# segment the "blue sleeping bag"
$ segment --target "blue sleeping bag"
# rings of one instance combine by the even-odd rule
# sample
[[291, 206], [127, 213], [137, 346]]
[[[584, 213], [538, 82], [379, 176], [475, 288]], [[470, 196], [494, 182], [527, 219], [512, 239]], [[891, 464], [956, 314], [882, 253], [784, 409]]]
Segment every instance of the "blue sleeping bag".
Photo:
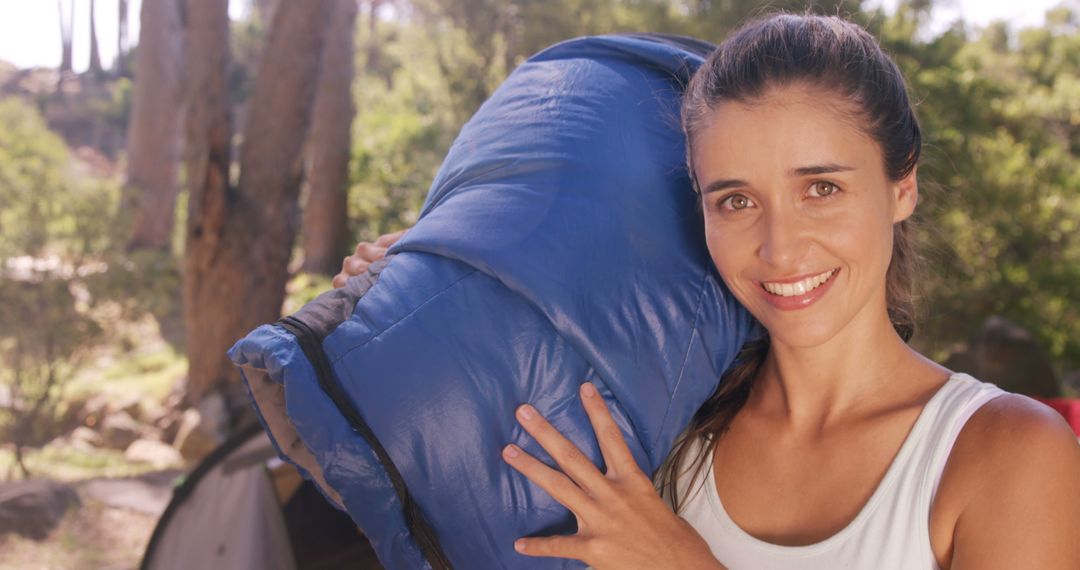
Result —
[[583, 568], [579, 561], [521, 556], [511, 546], [519, 536], [575, 533], [574, 515], [501, 459], [502, 446], [512, 442], [554, 467], [553, 459], [515, 422], [514, 407], [529, 401], [599, 466], [602, 457], [577, 392], [582, 381], [595, 382], [643, 471], [655, 474], [678, 435], [715, 387], [753, 327], [751, 318], [720, 284], [705, 246], [701, 216], [686, 171], [678, 104], [684, 85], [712, 46], [687, 38], [641, 35], [579, 38], [553, 46], [520, 65], [462, 129], [437, 176], [416, 226], [367, 272], [272, 325], [262, 325], [232, 347], [228, 355], [241, 368], [261, 418], [283, 457], [299, 466], [369, 537], [382, 564], [389, 569]]

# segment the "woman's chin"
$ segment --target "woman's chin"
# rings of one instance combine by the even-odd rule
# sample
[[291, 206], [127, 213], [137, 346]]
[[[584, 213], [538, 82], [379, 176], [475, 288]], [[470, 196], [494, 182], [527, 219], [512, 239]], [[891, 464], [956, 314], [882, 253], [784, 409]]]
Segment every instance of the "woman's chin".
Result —
[[767, 326], [770, 336], [770, 340], [773, 344], [777, 344], [792, 348], [809, 349], [823, 346], [835, 337], [838, 331], [836, 329], [818, 324], [800, 327], [787, 325], [774, 327], [778, 330], [775, 332]]

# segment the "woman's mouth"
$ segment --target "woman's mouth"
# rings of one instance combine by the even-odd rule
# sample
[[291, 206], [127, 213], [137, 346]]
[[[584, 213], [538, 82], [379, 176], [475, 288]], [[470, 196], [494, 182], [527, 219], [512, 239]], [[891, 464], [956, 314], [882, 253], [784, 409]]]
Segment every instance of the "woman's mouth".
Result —
[[804, 277], [794, 281], [789, 280], [769, 282], [760, 282], [760, 288], [768, 302], [778, 308], [787, 310], [803, 308], [809, 305], [822, 296], [830, 288], [835, 276], [841, 268], [835, 268], [815, 275]]

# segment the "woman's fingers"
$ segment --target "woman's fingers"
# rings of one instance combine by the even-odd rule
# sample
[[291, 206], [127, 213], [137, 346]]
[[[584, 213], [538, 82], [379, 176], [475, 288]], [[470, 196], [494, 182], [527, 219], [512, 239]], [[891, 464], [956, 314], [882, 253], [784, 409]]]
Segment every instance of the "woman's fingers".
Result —
[[563, 471], [589, 495], [594, 495], [605, 482], [603, 476], [597, 468], [579, 449], [544, 418], [530, 404], [523, 404], [517, 409], [516, 416], [523, 427], [551, 456]]
[[335, 288], [343, 287], [348, 278], [363, 273], [370, 264], [384, 257], [389, 247], [398, 241], [409, 229], [379, 236], [374, 243], [366, 242], [360, 242], [356, 247], [353, 254], [344, 258], [341, 272], [333, 277], [331, 285]]
[[605, 402], [591, 382], [584, 382], [580, 389], [583, 405], [589, 417], [597, 438], [607, 469], [607, 475], [617, 477], [622, 475], [641, 471], [629, 449], [621, 430], [615, 422]]
[[502, 454], [505, 461], [531, 481], [540, 487], [564, 506], [571, 510], [580, 520], [584, 514], [590, 510], [591, 502], [585, 491], [563, 474], [549, 467], [526, 452], [516, 445], [510, 444], [504, 447]]
[[571, 558], [582, 560], [586, 559], [586, 540], [576, 535], [571, 536], [557, 536], [521, 538], [515, 541], [514, 546], [516, 551], [524, 555], [540, 557], [550, 557]]
[[383, 235], [376, 239], [375, 245], [384, 248], [388, 248], [399, 240], [409, 229], [404, 229], [397, 232]]
[[[350, 257], [359, 262], [365, 262], [369, 264], [383, 257], [388, 248], [367, 242], [360, 242], [357, 246], [354, 255]], [[365, 263], [364, 268], [367, 268]]]

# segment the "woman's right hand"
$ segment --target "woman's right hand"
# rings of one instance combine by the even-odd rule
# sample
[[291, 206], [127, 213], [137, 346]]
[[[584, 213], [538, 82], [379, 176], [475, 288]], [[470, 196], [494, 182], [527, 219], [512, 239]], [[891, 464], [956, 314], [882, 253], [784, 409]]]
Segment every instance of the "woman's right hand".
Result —
[[349, 278], [363, 273], [371, 264], [384, 256], [388, 248], [398, 241], [409, 229], [405, 229], [394, 233], [382, 235], [374, 243], [366, 242], [359, 242], [353, 254], [344, 258], [341, 272], [334, 276], [332, 283], [334, 288], [343, 287]]

